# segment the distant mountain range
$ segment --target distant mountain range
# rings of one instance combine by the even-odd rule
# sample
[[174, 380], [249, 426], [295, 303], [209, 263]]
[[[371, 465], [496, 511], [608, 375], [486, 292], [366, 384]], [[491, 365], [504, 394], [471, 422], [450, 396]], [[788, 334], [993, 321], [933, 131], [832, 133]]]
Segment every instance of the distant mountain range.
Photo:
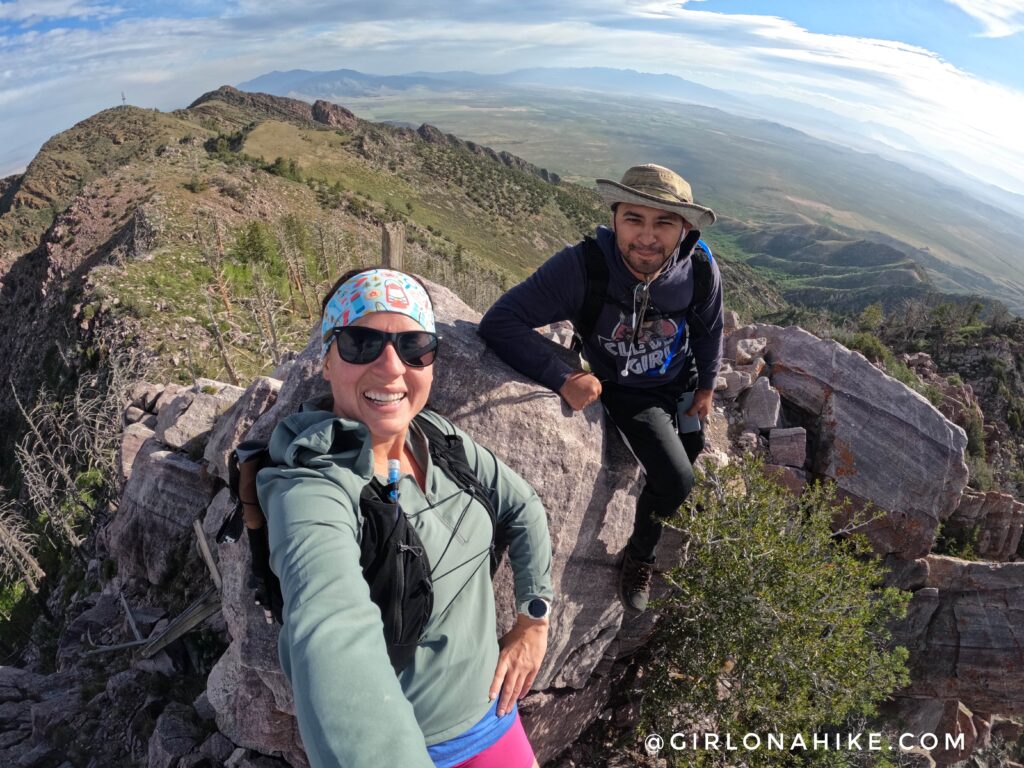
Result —
[[474, 90], [513, 86], [526, 86], [577, 89], [608, 93], [643, 94], [718, 107], [749, 108], [749, 103], [719, 90], [709, 88], [673, 75], [640, 73], [636, 71], [608, 68], [526, 68], [502, 74], [480, 74], [467, 71], [421, 72], [390, 76], [372, 75], [349, 69], [321, 72], [304, 70], [276, 71], [239, 84], [241, 90], [266, 92], [271, 94], [332, 99], [378, 95], [420, 88], [439, 90], [469, 89]]
[[292, 70], [265, 74], [237, 85], [240, 89], [307, 99], [339, 100], [393, 95], [418, 89], [441, 91], [474, 90], [489, 91], [496, 88], [525, 87], [565, 89], [673, 100], [717, 108], [738, 116], [769, 120], [798, 129], [818, 138], [884, 157], [963, 189], [980, 200], [1024, 218], [1024, 197], [988, 183], [951, 166], [920, 148], [912, 150], [894, 148], [918, 146], [915, 139], [890, 127], [867, 121], [852, 121], [827, 110], [790, 99], [711, 88], [675, 75], [649, 73], [606, 67], [526, 68], [500, 74], [482, 74], [465, 71], [421, 72], [387, 76], [369, 74], [350, 69], [328, 71]]
[[[494, 75], [458, 71], [381, 76], [351, 70], [274, 72], [240, 84], [242, 89], [312, 100], [325, 99], [342, 103], [364, 118], [401, 125], [429, 123], [473, 141], [516, 154], [563, 177], [583, 181], [616, 173], [641, 158], [683, 170], [705, 203], [738, 220], [765, 226], [783, 222], [825, 225], [896, 248], [927, 271], [936, 288], [999, 298], [1015, 312], [1024, 313], [1024, 267], [1017, 255], [1024, 252], [1024, 198], [979, 181], [921, 153], [893, 150], [891, 145], [867, 138], [871, 125], [851, 126], [827, 111], [784, 100], [734, 95], [677, 77], [606, 68], [535, 68]], [[789, 126], [809, 122], [817, 138]], [[890, 136], [892, 145], [908, 145], [907, 137]]]

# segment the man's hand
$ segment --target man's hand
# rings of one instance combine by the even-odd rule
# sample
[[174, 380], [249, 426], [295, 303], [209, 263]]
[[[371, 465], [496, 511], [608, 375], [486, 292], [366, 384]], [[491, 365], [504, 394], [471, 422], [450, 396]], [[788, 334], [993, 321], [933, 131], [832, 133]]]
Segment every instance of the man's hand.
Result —
[[501, 649], [495, 674], [491, 684], [489, 696], [492, 701], [500, 695], [497, 711], [497, 716], [502, 716], [510, 712], [515, 701], [525, 696], [530, 690], [546, 652], [549, 626], [547, 619], [532, 619], [522, 614], [517, 614], [516, 625], [498, 642]]
[[691, 407], [685, 413], [686, 416], [690, 416], [697, 415], [702, 422], [706, 421], [710, 413], [712, 407], [714, 390], [705, 390], [699, 389], [695, 391], [693, 401]]
[[577, 371], [570, 375], [563, 384], [559, 393], [573, 411], [579, 411], [596, 401], [600, 397], [602, 390], [601, 382], [592, 374], [584, 371]]

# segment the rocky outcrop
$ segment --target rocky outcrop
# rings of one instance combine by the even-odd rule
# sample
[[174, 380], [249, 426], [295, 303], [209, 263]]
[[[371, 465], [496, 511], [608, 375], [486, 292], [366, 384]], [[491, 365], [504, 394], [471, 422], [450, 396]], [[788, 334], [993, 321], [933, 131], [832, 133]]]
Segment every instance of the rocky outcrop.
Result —
[[358, 118], [348, 109], [324, 100], [316, 100], [311, 108], [311, 116], [314, 121], [328, 126], [351, 130], [358, 124]]
[[769, 437], [769, 448], [772, 461], [779, 465], [797, 468], [803, 468], [806, 462], [807, 446], [806, 430], [801, 427], [771, 429]]
[[973, 562], [942, 556], [930, 555], [915, 562], [897, 579], [897, 585], [914, 592], [907, 617], [894, 631], [894, 640], [910, 651], [911, 686], [900, 695], [916, 698], [963, 702], [971, 711], [1017, 716], [1024, 715], [1024, 700], [1019, 694], [1024, 688], [1024, 652], [1021, 641], [1024, 636], [1024, 562], [1012, 563]]
[[279, 380], [267, 377], [260, 377], [246, 389], [216, 423], [211, 433], [205, 449], [204, 458], [211, 472], [226, 482], [228, 478], [228, 466], [230, 455], [259, 417], [268, 410], [276, 401], [281, 385]]
[[124, 578], [131, 576], [143, 578], [151, 585], [161, 585], [172, 575], [183, 558], [183, 549], [193, 541], [192, 521], [201, 517], [209, 502], [212, 490], [209, 478], [200, 465], [166, 448], [155, 440], [149, 440], [142, 447], [134, 461], [133, 469], [126, 485], [118, 514], [103, 532], [111, 558], [117, 563], [118, 575]]
[[471, 141], [461, 139], [451, 134], [446, 134], [434, 126], [424, 123], [416, 130], [416, 134], [427, 143], [440, 144], [462, 149], [476, 155], [481, 155], [510, 168], [534, 175], [549, 183], [557, 185], [561, 180], [558, 174], [536, 166], [506, 151], [499, 152]]
[[233, 406], [243, 393], [241, 388], [200, 378], [192, 388], [181, 393], [164, 407], [159, 409], [157, 424], [155, 430], [157, 439], [166, 446], [192, 454], [201, 454], [205, 448], [214, 424], [220, 416]]
[[930, 550], [939, 524], [953, 514], [968, 479], [964, 456], [967, 440], [963, 430], [946, 419], [929, 402], [903, 384], [885, 375], [858, 353], [854, 353], [834, 341], [822, 340], [799, 328], [756, 325], [738, 329], [726, 347], [734, 355], [743, 339], [765, 339], [770, 381], [781, 396], [789, 426], [804, 426], [814, 437], [815, 450], [809, 458], [811, 472], [835, 481], [840, 490], [858, 506], [871, 505], [884, 513], [863, 530], [877, 550], [904, 558], [920, 557]]
[[[238, 106], [263, 115], [269, 118], [312, 123], [325, 121], [315, 119], [312, 105], [297, 99], [275, 96], [269, 94], [244, 92], [230, 86], [222, 86], [216, 90], [205, 93], [188, 106], [188, 110], [195, 110], [207, 102], [218, 101]], [[318, 113], [326, 117], [328, 110], [322, 105]], [[354, 121], [358, 119], [348, 113]]]
[[984, 493], [968, 490], [964, 494], [959, 505], [946, 524], [944, 532], [968, 542], [972, 542], [975, 553], [986, 560], [1007, 561], [1018, 554], [1024, 527], [1024, 504], [1015, 500], [1011, 495], [995, 491]]

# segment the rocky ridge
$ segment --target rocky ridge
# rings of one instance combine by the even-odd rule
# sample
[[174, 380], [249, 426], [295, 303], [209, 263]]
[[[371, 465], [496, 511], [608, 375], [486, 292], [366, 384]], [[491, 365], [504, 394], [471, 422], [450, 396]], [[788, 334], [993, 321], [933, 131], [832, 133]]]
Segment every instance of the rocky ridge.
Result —
[[[212, 538], [232, 505], [225, 488], [227, 453], [241, 436], [266, 437], [275, 422], [324, 389], [316, 370], [316, 341], [273, 378], [258, 379], [244, 390], [206, 380], [191, 387], [138, 387], [129, 406], [121, 459], [127, 482], [118, 514], [100, 535], [99, 554], [116, 564], [116, 575], [72, 607], [73, 618], [60, 640], [57, 673], [0, 668], [3, 733], [0, 757], [29, 768], [80, 755], [128, 758], [146, 765], [306, 765], [287, 687], [276, 661], [276, 630], [247, 596], [248, 548], [234, 544], [217, 547]], [[965, 493], [964, 434], [925, 400], [841, 346], [793, 328], [758, 325], [732, 329], [710, 429], [712, 448], [701, 461], [727, 462], [741, 450], [765, 451], [781, 481], [796, 492], [812, 477], [830, 477], [852, 498], [874, 505], [882, 519], [866, 533], [891, 564], [893, 584], [913, 592], [910, 615], [895, 630], [910, 652], [914, 683], [897, 698], [903, 717], [921, 729], [970, 731], [969, 749], [984, 745], [999, 717], [1023, 715], [1024, 665], [1017, 642], [1024, 619], [1024, 582], [1018, 573], [1023, 507], [1009, 496]], [[432, 392], [432, 405], [484, 442], [534, 484], [549, 510], [559, 608], [554, 617], [548, 656], [522, 712], [542, 762], [550, 761], [606, 709], [618, 660], [644, 640], [646, 631], [624, 626], [615, 593], [615, 559], [629, 532], [639, 476], [623, 446], [606, 430], [599, 406], [572, 416], [557, 397], [516, 375], [486, 350], [474, 332], [479, 316], [443, 287], [431, 285], [447, 351]], [[222, 611], [202, 626], [201, 635], [215, 640], [208, 678], [196, 644], [172, 645], [148, 660], [108, 654], [98, 680], [88, 643], [124, 641], [130, 628], [116, 601], [125, 594], [143, 636], [165, 628], [173, 612], [160, 608], [177, 589], [194, 598], [212, 583], [195, 549], [195, 521], [217, 557]], [[989, 562], [970, 562], [929, 554], [940, 521], [958, 519], [983, 526]], [[506, 567], [496, 580], [501, 629], [511, 623], [511, 583]], [[660, 563], [675, 563], [674, 541], [667, 537]], [[921, 465], [931, 467], [933, 482], [921, 485]], [[940, 765], [964, 755], [935, 755]], [[80, 723], [95, 716], [96, 727], [82, 730]]]

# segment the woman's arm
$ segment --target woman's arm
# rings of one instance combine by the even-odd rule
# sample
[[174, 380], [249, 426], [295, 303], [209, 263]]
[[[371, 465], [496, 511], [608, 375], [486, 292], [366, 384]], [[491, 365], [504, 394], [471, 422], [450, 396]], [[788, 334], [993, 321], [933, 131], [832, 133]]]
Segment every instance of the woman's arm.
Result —
[[446, 432], [453, 430], [462, 438], [468, 462], [483, 486], [490, 490], [490, 500], [497, 514], [498, 534], [507, 546], [514, 578], [517, 619], [515, 626], [500, 642], [501, 652], [491, 688], [491, 699], [501, 696], [498, 708], [499, 715], [509, 711], [515, 700], [527, 694], [541, 665], [547, 644], [548, 619], [534, 620], [525, 615], [530, 602], [538, 597], [551, 603], [554, 597], [551, 580], [552, 554], [546, 513], [540, 499], [530, 485], [486, 448], [474, 442], [467, 434], [436, 414], [427, 414]]
[[[387, 655], [379, 609], [373, 604], [359, 564], [358, 521], [350, 491], [312, 469], [283, 467], [263, 470], [258, 479], [259, 497], [268, 521], [272, 568], [280, 579], [284, 600], [284, 621], [279, 640], [280, 661], [294, 691], [296, 715], [305, 749], [314, 768], [344, 766], [354, 768], [387, 765], [434, 768], [412, 708], [404, 696]], [[353, 473], [353, 486], [362, 481]]]

